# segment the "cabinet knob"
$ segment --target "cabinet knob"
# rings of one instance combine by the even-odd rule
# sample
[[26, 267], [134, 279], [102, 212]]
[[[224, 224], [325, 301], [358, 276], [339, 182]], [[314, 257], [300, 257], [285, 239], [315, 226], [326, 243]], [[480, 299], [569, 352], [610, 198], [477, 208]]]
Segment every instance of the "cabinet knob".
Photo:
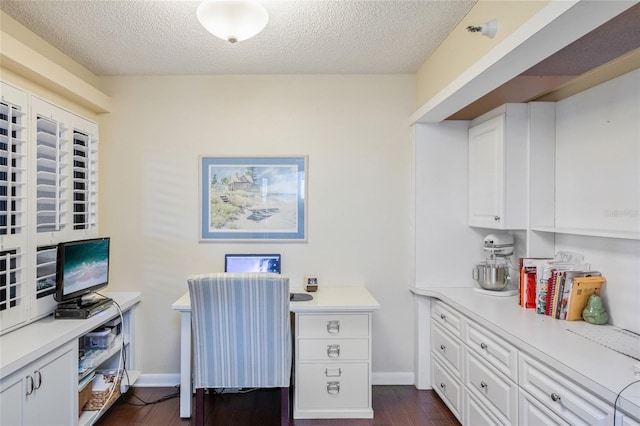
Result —
[[483, 380], [480, 384], [481, 388], [486, 389], [488, 386], [489, 385], [485, 382]]
[[340, 345], [338, 344], [330, 344], [332, 345], [327, 345], [327, 356], [330, 358], [338, 358], [340, 355]]
[[338, 320], [329, 320], [331, 321], [327, 321], [327, 332], [331, 334], [338, 334], [340, 330], [340, 321]]
[[487, 346], [484, 342], [480, 344], [481, 349], [487, 349]]
[[446, 316], [445, 314], [441, 314], [440, 317], [442, 320], [446, 320]]
[[552, 393], [550, 396], [552, 400], [553, 401], [555, 402], [560, 400], [561, 399], [559, 395], [556, 393]]
[[326, 389], [327, 389], [327, 393], [331, 395], [335, 395], [339, 394], [340, 390], [340, 382], [338, 381], [328, 381]]
[[446, 385], [443, 383], [441, 383], [440, 386], [443, 391], [446, 391]]
[[446, 346], [442, 344], [441, 343], [440, 348], [443, 352], [444, 351], [446, 350]]
[[494, 216], [494, 220], [495, 222], [499, 222], [500, 220], [500, 216]]

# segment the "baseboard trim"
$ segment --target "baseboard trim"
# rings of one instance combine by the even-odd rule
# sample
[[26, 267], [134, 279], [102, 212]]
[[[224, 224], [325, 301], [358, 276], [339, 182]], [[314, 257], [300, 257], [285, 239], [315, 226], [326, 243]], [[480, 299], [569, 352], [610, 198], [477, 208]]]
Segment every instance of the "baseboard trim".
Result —
[[[138, 387], [171, 387], [178, 386], [180, 382], [180, 374], [142, 374], [133, 386]], [[411, 372], [400, 373], [380, 372], [373, 372], [372, 375], [372, 385], [414, 385], [414, 374]]]
[[179, 385], [180, 381], [180, 374], [141, 374], [140, 378], [135, 382], [134, 387], [174, 387]]
[[414, 372], [407, 372], [403, 373], [399, 372], [395, 373], [387, 372], [373, 372], [371, 376], [372, 376], [372, 385], [414, 385]]

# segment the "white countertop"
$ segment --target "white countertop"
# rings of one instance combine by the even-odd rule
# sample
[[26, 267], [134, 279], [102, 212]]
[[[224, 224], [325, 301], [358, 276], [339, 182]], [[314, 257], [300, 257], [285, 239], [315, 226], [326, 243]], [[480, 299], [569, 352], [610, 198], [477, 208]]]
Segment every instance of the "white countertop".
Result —
[[[103, 323], [119, 315], [115, 304], [109, 308], [87, 319], [56, 319], [51, 315], [8, 333], [0, 336], [0, 377], [4, 378], [35, 360], [45, 355], [59, 347], [93, 330]], [[111, 298], [118, 303], [123, 311], [130, 308], [141, 300], [141, 295], [137, 292], [129, 293], [104, 293], [104, 295]]]
[[[568, 330], [580, 331], [586, 327], [601, 327], [581, 321], [562, 321], [538, 314], [532, 309], [524, 309], [519, 306], [517, 296], [507, 297], [497, 297], [476, 292], [471, 287], [445, 288], [413, 288], [409, 289], [415, 294], [440, 299], [480, 324], [506, 339], [523, 352], [530, 354], [556, 369], [607, 401], [613, 405], [618, 393], [629, 384], [640, 379], [640, 375], [635, 374], [633, 365], [640, 367], [640, 361], [624, 355]], [[618, 400], [618, 407], [640, 420], [640, 383], [636, 383], [625, 390]]]
[[[363, 287], [321, 287], [317, 292], [307, 292], [300, 288], [291, 288], [290, 293], [306, 293], [312, 295], [313, 299], [309, 301], [290, 301], [290, 311], [298, 313], [309, 312], [317, 313], [341, 310], [356, 311], [371, 311], [378, 310], [380, 306], [376, 299]], [[172, 304], [172, 309], [179, 311], [190, 311], [191, 308], [189, 295], [188, 291]]]

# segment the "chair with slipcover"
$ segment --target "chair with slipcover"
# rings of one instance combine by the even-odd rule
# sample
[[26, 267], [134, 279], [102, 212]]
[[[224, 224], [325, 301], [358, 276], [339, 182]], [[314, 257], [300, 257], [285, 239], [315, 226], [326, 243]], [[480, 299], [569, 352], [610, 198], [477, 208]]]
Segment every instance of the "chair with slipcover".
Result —
[[283, 275], [268, 273], [211, 273], [187, 277], [191, 302], [192, 320], [194, 386], [196, 390], [196, 425], [204, 425], [204, 389], [233, 388], [280, 388], [281, 425], [289, 424], [289, 390], [291, 379], [292, 345], [289, 303], [289, 278]]

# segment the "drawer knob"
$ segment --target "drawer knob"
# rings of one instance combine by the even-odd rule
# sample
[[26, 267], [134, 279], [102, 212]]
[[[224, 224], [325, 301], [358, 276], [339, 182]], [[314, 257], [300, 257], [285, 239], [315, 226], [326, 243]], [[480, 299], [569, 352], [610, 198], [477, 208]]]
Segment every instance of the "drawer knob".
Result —
[[335, 395], [339, 394], [340, 390], [340, 382], [338, 381], [330, 381], [328, 382], [327, 383], [327, 393], [331, 395]]
[[560, 400], [562, 398], [556, 393], [552, 393], [550, 396], [552, 400], [553, 401], [555, 402]]
[[340, 331], [340, 321], [338, 320], [329, 320], [331, 321], [327, 321], [327, 332], [331, 334], [338, 334]]
[[485, 382], [483, 380], [480, 384], [481, 388], [486, 389], [488, 386], [489, 385]]
[[440, 386], [443, 391], [446, 391], [446, 385], [443, 383], [441, 383]]
[[446, 346], [442, 344], [441, 343], [440, 348], [443, 352], [444, 351], [446, 350]]
[[495, 222], [499, 222], [500, 220], [500, 216], [494, 216], [494, 220]]
[[487, 344], [483, 343], [480, 344], [481, 349], [487, 349]]
[[442, 320], [446, 320], [446, 316], [445, 314], [441, 314], [440, 317]]
[[341, 368], [335, 368], [331, 369], [327, 368], [325, 370], [325, 376], [328, 377], [341, 377]]
[[330, 344], [332, 345], [327, 345], [327, 356], [330, 358], [336, 358], [340, 356], [340, 345], [338, 344]]

